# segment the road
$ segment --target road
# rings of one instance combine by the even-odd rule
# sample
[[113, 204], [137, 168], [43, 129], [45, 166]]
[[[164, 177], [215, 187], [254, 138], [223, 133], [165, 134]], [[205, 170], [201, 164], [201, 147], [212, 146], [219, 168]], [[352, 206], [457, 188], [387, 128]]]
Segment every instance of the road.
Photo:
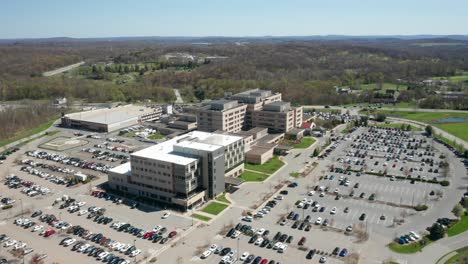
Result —
[[[413, 108], [401, 108], [385, 107], [381, 107], [383, 108], [378, 108], [378, 110], [400, 111], [424, 112], [451, 112], [464, 113], [468, 113], [468, 111], [464, 110], [441, 109], [433, 109]], [[360, 107], [350, 107], [334, 106], [330, 106], [331, 109], [340, 109], [345, 111], [350, 110], [351, 114], [356, 113], [360, 110], [364, 109]], [[303, 108], [325, 109], [325, 106], [321, 105], [303, 105]]]
[[59, 68], [46, 72], [43, 73], [43, 76], [49, 77], [50, 76], [56, 75], [70, 70], [78, 67], [84, 64], [86, 62], [82, 61], [80, 62], [66, 66]]
[[175, 103], [179, 104], [183, 104], [184, 102], [181, 95], [179, 90], [178, 89], [174, 89], [174, 93], [175, 93], [177, 99], [176, 99]]

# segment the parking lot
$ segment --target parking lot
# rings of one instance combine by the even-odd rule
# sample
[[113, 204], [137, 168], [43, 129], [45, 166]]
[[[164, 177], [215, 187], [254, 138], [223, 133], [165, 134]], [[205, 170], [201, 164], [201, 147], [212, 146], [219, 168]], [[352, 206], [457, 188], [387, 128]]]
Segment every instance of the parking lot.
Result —
[[[10, 240], [23, 241], [37, 253], [49, 253], [45, 260], [50, 263], [54, 261], [65, 263], [73, 246], [82, 242], [90, 248], [86, 253], [73, 251], [73, 256], [82, 263], [95, 261], [93, 257], [87, 255], [93, 246], [97, 248], [100, 245], [92, 241], [92, 235], [102, 234], [103, 237], [110, 239], [109, 243], [99, 247], [123, 259], [134, 260], [129, 254], [118, 253], [120, 249], [133, 245], [142, 252], [135, 256], [137, 260], [141, 260], [166, 247], [184, 235], [185, 231], [192, 228], [193, 220], [173, 212], [164, 220], [164, 210], [142, 205], [135, 209], [130, 208], [132, 203], [125, 200], [116, 203], [117, 196], [92, 196], [91, 194], [99, 185], [107, 180], [106, 170], [126, 160], [130, 152], [143, 148], [149, 144], [134, 138], [120, 137], [116, 134], [91, 134], [94, 136], [76, 135], [73, 130], [61, 129], [60, 137], [77, 137], [86, 138], [87, 144], [60, 151], [40, 148], [49, 138], [25, 145], [6, 160], [11, 164], [8, 169], [3, 171], [4, 177], [15, 175], [2, 186], [2, 198], [7, 197], [15, 201], [14, 208], [0, 211], [0, 216], [5, 220], [0, 227], [0, 232], [9, 236]], [[50, 224], [31, 217], [32, 212], [41, 210], [44, 215], [55, 216], [57, 222]], [[106, 223], [97, 221], [96, 216], [88, 218], [91, 213], [90, 207], [103, 208], [102, 216], [112, 220]], [[54, 230], [58, 232], [49, 237], [37, 238], [39, 232], [32, 232], [35, 226], [43, 226], [44, 230]], [[21, 216], [24, 211], [24, 217], [34, 222], [34, 226], [29, 227], [19, 226], [12, 222]], [[77, 172], [91, 177], [90, 183], [77, 183], [71, 179]], [[81, 202], [80, 206], [71, 204], [60, 210], [64, 197]], [[58, 244], [66, 237], [77, 239], [72, 245], [65, 247]], [[110, 226], [118, 223], [122, 225], [128, 224], [128, 230], [119, 230]], [[68, 231], [80, 227], [87, 232], [68, 233]], [[69, 210], [71, 206], [78, 206], [78, 210]], [[46, 243], [53, 251], [42, 245]], [[119, 263], [120, 259], [115, 258], [114, 263]], [[26, 260], [33, 255], [28, 253]], [[65, 222], [65, 229], [60, 229]], [[156, 231], [149, 236], [145, 234]]]

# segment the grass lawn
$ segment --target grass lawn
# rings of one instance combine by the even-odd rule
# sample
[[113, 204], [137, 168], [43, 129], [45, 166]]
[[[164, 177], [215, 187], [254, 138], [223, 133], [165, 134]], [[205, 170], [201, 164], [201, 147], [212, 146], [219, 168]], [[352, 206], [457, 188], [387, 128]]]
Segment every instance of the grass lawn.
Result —
[[455, 135], [460, 138], [468, 142], [468, 133], [466, 133], [468, 130], [468, 122], [463, 122], [465, 123], [447, 123], [434, 125], [437, 127], [451, 134]]
[[460, 249], [456, 251], [457, 253], [457, 254], [448, 259], [444, 264], [464, 264], [466, 263], [466, 259], [468, 256], [468, 249], [464, 248], [466, 249]]
[[468, 119], [468, 113], [452, 112], [420, 112], [402, 111], [380, 110], [379, 109], [378, 113], [382, 113], [388, 116], [397, 117], [418, 121], [430, 124], [456, 136], [468, 142], [468, 134], [465, 132], [468, 131], [468, 122], [457, 122], [437, 123], [437, 121], [449, 118], [464, 118]]
[[211, 219], [212, 218], [203, 215], [197, 214], [192, 214], [191, 216], [194, 218], [204, 221], [210, 221]]
[[136, 132], [131, 131], [133, 132], [128, 132], [121, 135], [121, 136], [128, 137], [134, 137], [136, 134]]
[[165, 138], [165, 136], [159, 133], [154, 133], [156, 134], [153, 134], [147, 137], [149, 139], [154, 139], [152, 140], [161, 139]]
[[263, 174], [250, 171], [245, 171], [241, 174], [240, 178], [247, 182], [259, 182], [263, 181], [269, 177], [271, 175], [267, 174]]
[[314, 138], [308, 137], [303, 137], [300, 143], [294, 145], [294, 148], [300, 149], [304, 149], [310, 147], [316, 140]]
[[[379, 127], [394, 128], [401, 128], [401, 126], [403, 123], [386, 123], [382, 124], [378, 124], [375, 126]], [[411, 129], [414, 131], [422, 131], [422, 129], [413, 125], [410, 125]], [[405, 126], [408, 124], [404, 124]]]
[[300, 176], [300, 173], [298, 172], [291, 172], [290, 175], [291, 176], [296, 178]]
[[21, 139], [32, 136], [33, 135], [44, 131], [51, 127], [56, 120], [55, 116], [53, 119], [34, 128], [24, 131], [19, 132], [13, 137], [5, 139], [1, 139], [0, 142], [0, 147], [2, 147], [6, 145]]
[[[383, 83], [383, 87], [380, 91], [384, 94], [387, 89], [393, 90], [397, 90], [401, 91], [403, 90], [407, 90], [407, 85], [398, 84], [388, 83]], [[371, 90], [378, 89], [378, 84], [376, 83], [371, 83], [369, 84], [364, 84], [360, 85], [360, 89], [363, 90]]]
[[452, 226], [453, 227], [448, 228], [447, 233], [449, 237], [457, 235], [466, 231], [467, 229], [468, 231], [468, 214], [467, 216], [466, 214], [462, 216], [460, 221]]
[[257, 165], [253, 164], [245, 163], [245, 169], [255, 171], [261, 172], [269, 174], [272, 174], [282, 167], [285, 163], [281, 161], [278, 156], [273, 156], [273, 158], [261, 165]]
[[404, 254], [412, 254], [418, 252], [424, 248], [425, 246], [429, 245], [432, 241], [428, 239], [426, 239], [427, 241], [427, 243], [423, 245], [419, 242], [421, 241], [408, 244], [404, 244], [402, 245], [395, 242], [390, 243], [389, 246], [390, 250], [391, 250], [397, 253]]
[[226, 198], [226, 194], [224, 194], [215, 199], [221, 202], [223, 202], [228, 204], [232, 203]]
[[227, 205], [216, 202], [212, 202], [210, 203], [202, 209], [203, 212], [214, 215], [217, 215], [229, 206]]

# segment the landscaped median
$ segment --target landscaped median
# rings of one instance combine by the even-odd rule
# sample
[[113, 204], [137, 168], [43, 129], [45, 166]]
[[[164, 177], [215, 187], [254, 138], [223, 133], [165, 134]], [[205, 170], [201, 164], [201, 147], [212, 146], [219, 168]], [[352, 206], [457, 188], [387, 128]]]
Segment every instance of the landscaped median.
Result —
[[226, 197], [226, 193], [223, 194], [215, 199], [217, 200], [217, 201], [229, 204], [231, 203]]
[[213, 201], [211, 202], [201, 210], [202, 212], [213, 215], [217, 215], [229, 206], [226, 204], [221, 203]]
[[468, 246], [467, 246], [465, 247], [464, 247], [448, 253], [441, 257], [436, 263], [439, 264], [459, 264], [466, 263], [466, 259], [468, 259]]
[[423, 237], [421, 240], [413, 243], [407, 244], [400, 244], [396, 242], [393, 242], [388, 245], [389, 249], [397, 253], [404, 254], [412, 254], [420, 251], [426, 246], [432, 242], [434, 242], [427, 237]]
[[459, 221], [447, 229], [447, 234], [449, 237], [457, 235], [462, 233], [468, 230], [468, 211], [461, 217], [460, 221]]
[[246, 163], [244, 167], [246, 169], [245, 170], [240, 177], [242, 179], [245, 181], [250, 182], [260, 182], [265, 180], [271, 175], [280, 169], [284, 164], [284, 162], [280, 160], [278, 156], [274, 156], [272, 159], [265, 163], [261, 165], [251, 164]]
[[207, 222], [211, 220], [211, 218], [203, 215], [197, 214], [193, 214], [190, 216], [199, 220], [201, 220]]

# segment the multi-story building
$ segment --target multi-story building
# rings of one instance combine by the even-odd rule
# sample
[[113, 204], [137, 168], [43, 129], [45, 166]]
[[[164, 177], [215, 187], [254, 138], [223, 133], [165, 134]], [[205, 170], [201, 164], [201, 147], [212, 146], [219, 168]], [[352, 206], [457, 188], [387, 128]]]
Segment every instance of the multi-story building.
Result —
[[201, 131], [214, 132], [212, 131], [220, 130], [230, 132], [238, 132], [243, 128], [244, 124], [247, 105], [241, 104], [236, 100], [232, 100], [220, 99], [221, 100], [216, 100], [210, 103], [210, 105], [204, 107], [198, 110], [197, 116], [198, 128]]
[[116, 167], [109, 171], [109, 187], [125, 195], [140, 197], [151, 203], [167, 203], [183, 209], [187, 209], [208, 199], [212, 199], [224, 192], [225, 185], [224, 176], [234, 171], [240, 174], [243, 170], [244, 154], [244, 144], [241, 137], [194, 131], [136, 152], [132, 153], [129, 162]]
[[249, 90], [228, 97], [232, 100], [236, 100], [242, 103], [247, 104], [244, 127], [245, 129], [249, 129], [253, 127], [252, 122], [252, 118], [254, 110], [255, 111], [261, 110], [265, 104], [268, 104], [272, 102], [281, 101], [282, 97], [281, 93], [273, 93], [267, 90], [254, 89]]
[[283, 133], [287, 132], [296, 127], [301, 126], [302, 122], [302, 107], [294, 108], [291, 107], [289, 102], [277, 101], [264, 105], [262, 110], [258, 110], [253, 112], [252, 119], [252, 127], [261, 127], [268, 128], [269, 132], [279, 133]]

